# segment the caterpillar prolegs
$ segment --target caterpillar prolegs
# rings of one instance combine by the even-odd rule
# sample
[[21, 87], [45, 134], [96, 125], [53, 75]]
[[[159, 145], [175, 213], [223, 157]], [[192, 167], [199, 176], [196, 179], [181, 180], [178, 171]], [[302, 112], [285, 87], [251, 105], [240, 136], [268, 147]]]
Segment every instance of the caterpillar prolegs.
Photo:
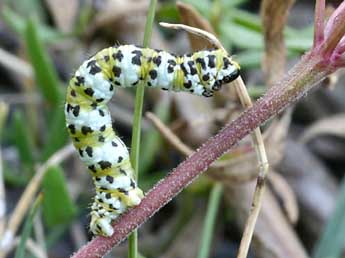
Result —
[[67, 91], [65, 110], [67, 128], [72, 138], [75, 147], [78, 151], [81, 159], [85, 164], [93, 177], [96, 193], [91, 209], [91, 219], [90, 228], [91, 232], [97, 235], [110, 236], [114, 232], [110, 223], [129, 208], [138, 205], [143, 197], [143, 192], [138, 187], [133, 178], [133, 171], [126, 146], [116, 134], [113, 129], [110, 113], [106, 105], [118, 87], [131, 87], [142, 83], [146, 86], [160, 88], [164, 90], [183, 91], [208, 97], [221, 88], [222, 84], [230, 82], [238, 77], [240, 68], [223, 50], [205, 50], [181, 56], [177, 56], [164, 51], [142, 48], [132, 45], [123, 45], [106, 48], [100, 51], [82, 64], [71, 79]]

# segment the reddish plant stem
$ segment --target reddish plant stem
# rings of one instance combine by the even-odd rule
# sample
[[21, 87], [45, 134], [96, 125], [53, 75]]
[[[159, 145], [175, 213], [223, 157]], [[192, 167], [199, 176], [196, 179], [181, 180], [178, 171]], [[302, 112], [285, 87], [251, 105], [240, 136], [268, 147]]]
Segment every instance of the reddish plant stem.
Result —
[[320, 69], [320, 60], [309, 52], [292, 70], [282, 81], [278, 83], [267, 92], [265, 96], [256, 102], [253, 107], [248, 109], [244, 112], [234, 121], [229, 124], [224, 128], [215, 136], [210, 139], [192, 155], [183, 162], [161, 181], [147, 194], [140, 204], [119, 218], [114, 225], [114, 235], [108, 238], [102, 237], [97, 237], [80, 249], [77, 253], [73, 255], [73, 258], [90, 258], [101, 257], [111, 250], [111, 248], [120, 243], [133, 230], [142, 224], [183, 189], [188, 185], [199, 175], [209, 167], [211, 163], [221, 156], [252, 131], [284, 108], [298, 99], [308, 91], [318, 82], [331, 72], [324, 67]]
[[322, 43], [324, 39], [324, 22], [325, 4], [325, 0], [316, 0], [315, 9], [314, 31], [314, 48]]
[[330, 56], [334, 51], [339, 42], [344, 35], [345, 33], [345, 28], [344, 24], [345, 20], [345, 3], [344, 0], [332, 14], [327, 23], [325, 27], [325, 41], [323, 42], [321, 50], [324, 57], [326, 58]]

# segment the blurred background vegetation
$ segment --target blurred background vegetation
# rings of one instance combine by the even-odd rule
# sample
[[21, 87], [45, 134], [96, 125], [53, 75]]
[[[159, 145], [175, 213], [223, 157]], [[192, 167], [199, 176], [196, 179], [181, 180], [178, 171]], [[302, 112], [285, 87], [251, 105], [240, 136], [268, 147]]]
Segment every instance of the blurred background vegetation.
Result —
[[[84, 60], [104, 47], [116, 44], [142, 44], [148, 1], [92, 0], [5, 0], [0, 3], [0, 135], [1, 139], [0, 174], [0, 257], [67, 257], [92, 237], [88, 231], [88, 214], [93, 192], [91, 178], [70, 145], [65, 126], [63, 108], [65, 91], [71, 75]], [[273, 121], [263, 127], [272, 173], [262, 214], [259, 220], [250, 257], [344, 257], [345, 237], [345, 186], [341, 182], [344, 173], [345, 157], [345, 95], [344, 80], [339, 72], [324, 83], [324, 87]], [[139, 249], [143, 257], [235, 257], [244, 221], [250, 205], [257, 163], [248, 138], [221, 159], [227, 163], [220, 168], [212, 168], [165, 207], [139, 230]], [[185, 1], [178, 8], [175, 1], [159, 1], [150, 46], [179, 54], [192, 52], [193, 41], [185, 33], [163, 29], [158, 26], [158, 22], [206, 24], [216, 33], [225, 47], [241, 65], [243, 77], [253, 100], [266, 92], [267, 81], [262, 71], [262, 66], [265, 49], [264, 29], [260, 17], [260, 1], [241, 0]], [[232, 89], [223, 89], [215, 98], [205, 99], [185, 94], [178, 94], [147, 90], [143, 110], [152, 112], [162, 121], [188, 146], [195, 149], [240, 112], [241, 108]], [[165, 139], [145, 116], [142, 123], [142, 137], [139, 167], [139, 185], [146, 191], [184, 159], [184, 155]], [[314, 1], [296, 1], [289, 14], [288, 23], [283, 32], [286, 49], [287, 68], [312, 46]], [[117, 131], [129, 147], [132, 126], [135, 92], [132, 88], [125, 91], [120, 89], [109, 105]], [[110, 257], [126, 257], [126, 243], [114, 249]], [[16, 236], [9, 242], [9, 232]]]

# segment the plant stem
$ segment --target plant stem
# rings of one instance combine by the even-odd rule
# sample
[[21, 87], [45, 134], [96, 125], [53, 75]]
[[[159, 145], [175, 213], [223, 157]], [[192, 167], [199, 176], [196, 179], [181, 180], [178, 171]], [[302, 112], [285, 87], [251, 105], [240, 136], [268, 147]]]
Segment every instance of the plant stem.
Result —
[[213, 187], [211, 191], [208, 204], [207, 211], [204, 223], [203, 228], [202, 236], [199, 249], [198, 258], [207, 258], [209, 257], [209, 253], [212, 240], [212, 236], [214, 231], [214, 226], [217, 213], [223, 190], [223, 187], [221, 183], [216, 183]]
[[[136, 96], [134, 116], [133, 123], [132, 140], [131, 145], [131, 161], [134, 171], [134, 177], [138, 179], [138, 169], [140, 148], [141, 128], [141, 121], [143, 105], [144, 93], [144, 84], [139, 84], [136, 90]], [[149, 5], [148, 14], [145, 27], [144, 38], [143, 43], [143, 47], [148, 47], [152, 32], [153, 23], [155, 14], [155, 8], [158, 0], [151, 0]], [[137, 230], [134, 230], [132, 234], [129, 236], [128, 257], [131, 258], [137, 258], [138, 248], [138, 243]]]

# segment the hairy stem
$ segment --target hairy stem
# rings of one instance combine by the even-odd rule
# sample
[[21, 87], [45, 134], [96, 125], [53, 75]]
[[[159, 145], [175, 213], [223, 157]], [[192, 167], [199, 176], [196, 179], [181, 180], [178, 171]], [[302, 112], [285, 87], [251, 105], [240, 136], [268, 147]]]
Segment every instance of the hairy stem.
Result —
[[98, 237], [79, 250], [73, 257], [76, 258], [101, 257], [111, 250], [111, 248], [119, 243], [132, 231], [142, 224], [204, 171], [216, 160], [242, 139], [256, 128], [290, 104], [297, 100], [307, 93], [315, 84], [326, 77], [331, 71], [323, 67], [321, 70], [320, 61], [317, 57], [307, 53], [300, 63], [295, 66], [287, 76], [268, 91], [265, 96], [257, 101], [254, 106], [248, 109], [244, 112], [234, 121], [229, 124], [224, 128], [215, 136], [211, 138], [192, 155], [183, 162], [161, 181], [149, 192], [138, 206], [129, 211], [117, 220], [114, 225], [114, 232], [113, 236], [108, 238]]

